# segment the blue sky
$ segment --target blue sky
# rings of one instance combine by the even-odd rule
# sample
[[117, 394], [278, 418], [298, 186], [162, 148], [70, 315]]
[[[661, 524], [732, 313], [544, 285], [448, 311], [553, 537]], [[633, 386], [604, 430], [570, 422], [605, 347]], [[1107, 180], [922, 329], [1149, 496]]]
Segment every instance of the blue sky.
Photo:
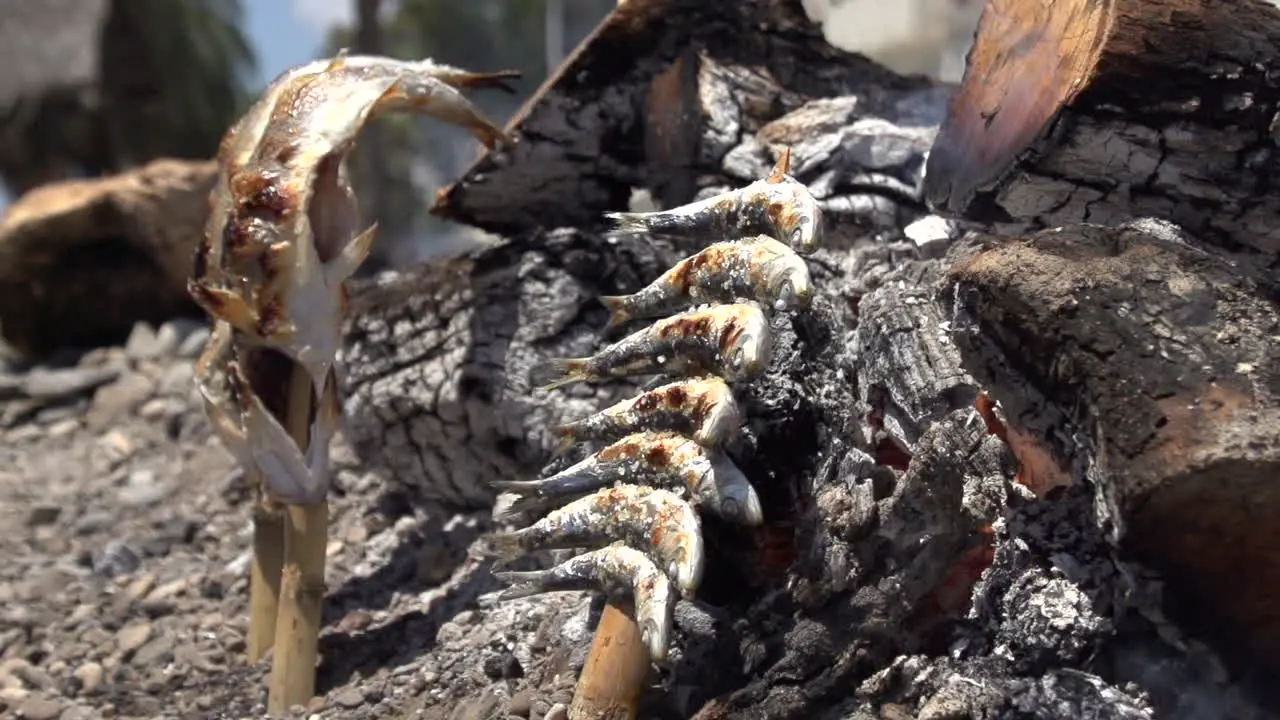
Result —
[[354, 0], [246, 0], [243, 4], [246, 14], [246, 30], [258, 56], [260, 79], [263, 85], [288, 68], [311, 60], [318, 56], [327, 28], [336, 23], [350, 21], [353, 12]]
[[[246, 23], [245, 28], [258, 58], [259, 80], [262, 86], [288, 68], [311, 60], [318, 56], [328, 27], [337, 22], [349, 22], [353, 14], [354, 0], [245, 0]], [[0, 186], [0, 212], [9, 204], [10, 198]]]

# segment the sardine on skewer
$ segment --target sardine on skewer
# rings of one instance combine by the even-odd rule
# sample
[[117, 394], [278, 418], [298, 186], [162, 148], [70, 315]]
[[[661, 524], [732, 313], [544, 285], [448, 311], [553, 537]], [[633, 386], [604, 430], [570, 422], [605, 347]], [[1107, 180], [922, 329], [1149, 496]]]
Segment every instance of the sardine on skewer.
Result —
[[704, 447], [690, 438], [671, 432], [646, 431], [629, 435], [558, 473], [538, 480], [495, 481], [490, 484], [496, 490], [522, 496], [504, 508], [500, 521], [530, 510], [542, 508], [550, 501], [575, 499], [618, 482], [684, 490], [696, 505], [715, 513], [730, 522], [751, 526], [759, 525], [764, 519], [758, 494], [745, 475], [721, 449]]
[[490, 535], [486, 540], [487, 549], [505, 562], [525, 552], [547, 549], [592, 548], [622, 542], [649, 555], [672, 578], [683, 597], [692, 599], [701, 581], [704, 565], [704, 550], [699, 517], [691, 505], [675, 493], [663, 489], [631, 484], [618, 484], [574, 501], [552, 512], [532, 525], [516, 531]]
[[550, 360], [538, 370], [552, 374], [553, 379], [542, 388], [548, 390], [577, 381], [598, 381], [626, 376], [659, 373], [687, 376], [705, 374], [717, 374], [730, 381], [750, 379], [763, 372], [771, 356], [771, 330], [768, 318], [758, 304], [747, 302], [704, 307], [662, 319], [615, 342], [589, 357]]
[[458, 90], [464, 87], [505, 87], [502, 82], [519, 72], [471, 73], [429, 61], [412, 61], [340, 53], [334, 57], [289, 69], [270, 83], [257, 102], [225, 134], [218, 150], [219, 173], [210, 196], [209, 216], [187, 288], [204, 311], [231, 324], [239, 332], [286, 355], [305, 367], [319, 396], [341, 343], [341, 324], [346, 305], [344, 282], [370, 254], [377, 226], [361, 229], [357, 204], [346, 174], [345, 160], [366, 121], [392, 111], [425, 113], [468, 128], [490, 148], [508, 139], [503, 130], [487, 118]]
[[195, 365], [195, 380], [214, 430], [222, 443], [242, 467], [260, 469], [265, 491], [275, 500], [297, 504], [315, 503], [324, 498], [330, 484], [329, 446], [341, 423], [341, 412], [336, 371], [331, 367], [323, 392], [317, 399], [306, 449], [300, 449], [277, 415], [285, 411], [280, 407], [274, 414], [251, 385], [247, 364], [254, 362], [255, 354], [266, 350], [251, 344], [237, 347], [231, 325], [217, 319], [206, 348]]
[[660, 316], [694, 304], [709, 303], [730, 303], [741, 299], [752, 300], [778, 311], [807, 307], [812, 295], [810, 274], [804, 260], [789, 247], [767, 236], [760, 235], [741, 240], [716, 242], [678, 263], [643, 289], [626, 296], [603, 296], [599, 299], [611, 312], [606, 331], [632, 319]]
[[726, 236], [741, 236], [765, 233], [789, 245], [801, 254], [811, 254], [822, 244], [824, 237], [823, 212], [806, 185], [789, 175], [790, 153], [788, 148], [783, 153], [769, 176], [738, 189], [722, 193], [703, 200], [666, 210], [649, 212], [613, 212], [605, 214], [619, 231], [664, 234], [703, 240], [721, 239]]
[[493, 599], [500, 601], [522, 598], [546, 592], [598, 589], [610, 594], [629, 594], [634, 600], [635, 618], [652, 660], [660, 662], [666, 659], [671, 629], [674, 621], [674, 607], [677, 599], [669, 578], [642, 552], [620, 544], [578, 555], [550, 569], [524, 572], [510, 571], [494, 572], [494, 577], [512, 586], [493, 594]]
[[743, 414], [730, 386], [720, 376], [706, 375], [663, 384], [634, 397], [621, 401], [590, 416], [554, 427], [551, 432], [561, 439], [553, 454], [559, 456], [577, 442], [613, 442], [627, 435], [646, 430], [659, 431], [668, 430], [689, 436], [706, 447], [721, 447], [739, 432], [744, 421]]

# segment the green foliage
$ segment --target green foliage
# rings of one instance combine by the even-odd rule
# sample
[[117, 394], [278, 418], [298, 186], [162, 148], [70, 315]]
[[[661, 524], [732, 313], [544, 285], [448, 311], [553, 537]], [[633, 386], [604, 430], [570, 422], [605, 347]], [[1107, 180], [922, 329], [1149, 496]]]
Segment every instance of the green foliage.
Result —
[[[242, 31], [243, 11], [241, 0], [116, 0], [104, 39], [104, 99], [109, 123], [113, 124], [122, 160], [140, 162], [159, 156], [211, 157], [225, 129], [241, 115], [255, 95], [249, 90], [257, 64], [250, 43]], [[145, 93], [142, 102], [137, 98], [140, 90]]]
[[76, 175], [116, 172], [160, 157], [211, 158], [226, 128], [237, 119], [256, 97], [252, 90], [257, 58], [242, 29], [243, 11], [241, 0], [113, 0], [99, 34], [100, 73], [92, 92], [82, 94], [55, 87], [22, 98], [0, 118], [0, 177], [11, 192], [20, 193], [36, 185]]

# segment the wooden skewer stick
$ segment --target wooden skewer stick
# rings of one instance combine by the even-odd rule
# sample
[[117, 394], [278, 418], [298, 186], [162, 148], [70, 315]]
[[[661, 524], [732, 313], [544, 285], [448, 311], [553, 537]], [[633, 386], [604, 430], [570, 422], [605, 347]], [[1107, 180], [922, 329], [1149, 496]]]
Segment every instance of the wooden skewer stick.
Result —
[[[640, 693], [649, 670], [650, 658], [639, 627], [634, 617], [634, 607], [630, 601], [610, 599], [604, 607], [593, 641], [593, 645], [579, 680], [569, 712], [569, 720], [633, 720], [637, 717]], [[618, 0], [617, 5], [622, 6], [627, 0]]]
[[247, 642], [247, 658], [250, 663], [258, 662], [273, 646], [275, 639], [281, 576], [284, 560], [284, 522], [282, 509], [261, 493], [262, 481], [260, 472], [254, 467], [246, 468], [246, 478], [259, 493], [253, 512], [253, 556], [250, 572], [250, 627]]
[[611, 599], [604, 607], [587, 661], [581, 674], [569, 712], [569, 720], [633, 720], [637, 717], [640, 694], [650, 666], [649, 654], [634, 616], [634, 607], [629, 600]]
[[[328, 513], [327, 501], [304, 505], [286, 505], [284, 509], [284, 560], [280, 583], [279, 606], [274, 647], [275, 651], [269, 685], [268, 711], [272, 713], [284, 712], [294, 705], [304, 705], [314, 696], [322, 603], [324, 595]], [[311, 378], [301, 366], [295, 365], [290, 381], [286, 428], [299, 447], [305, 449], [309, 441], [309, 425], [313, 402]]]

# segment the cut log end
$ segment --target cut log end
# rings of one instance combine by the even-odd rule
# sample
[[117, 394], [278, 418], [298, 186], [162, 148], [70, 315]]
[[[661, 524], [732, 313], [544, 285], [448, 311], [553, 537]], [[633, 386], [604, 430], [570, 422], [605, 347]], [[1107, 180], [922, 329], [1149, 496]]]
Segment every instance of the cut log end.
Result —
[[1110, 31], [1115, 1], [1063, 0], [1052, 3], [1023, 2], [1019, 0], [990, 0], [983, 10], [959, 91], [954, 97], [929, 158], [924, 189], [927, 200], [935, 209], [963, 213], [977, 192], [998, 181], [1025, 151], [1031, 150], [1044, 135], [1061, 109], [1079, 93], [1093, 74]]

